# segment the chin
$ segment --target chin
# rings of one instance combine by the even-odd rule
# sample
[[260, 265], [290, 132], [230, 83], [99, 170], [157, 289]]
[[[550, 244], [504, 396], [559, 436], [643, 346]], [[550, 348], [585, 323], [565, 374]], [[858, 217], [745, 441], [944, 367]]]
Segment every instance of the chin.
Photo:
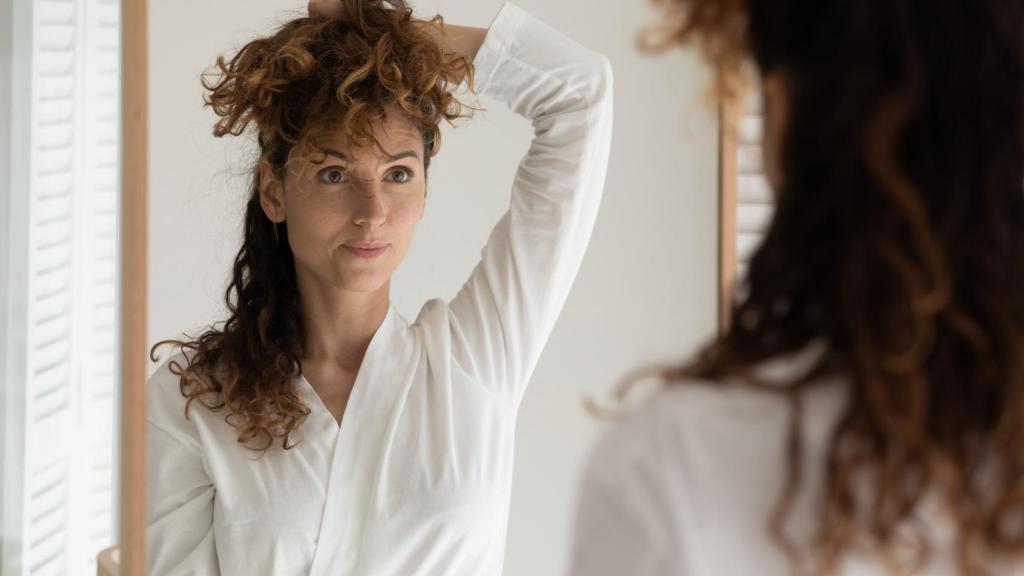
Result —
[[361, 273], [359, 274], [350, 274], [341, 273], [334, 284], [341, 289], [353, 292], [376, 292], [382, 288], [390, 282], [390, 275]]

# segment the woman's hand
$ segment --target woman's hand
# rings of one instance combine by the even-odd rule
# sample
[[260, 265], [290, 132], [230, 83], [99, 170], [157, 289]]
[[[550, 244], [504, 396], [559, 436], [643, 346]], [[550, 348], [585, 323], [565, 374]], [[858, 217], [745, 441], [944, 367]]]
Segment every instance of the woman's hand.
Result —
[[309, 0], [308, 5], [308, 12], [310, 17], [329, 18], [340, 16], [342, 9], [344, 0]]
[[[438, 29], [431, 27], [430, 32], [443, 50], [456, 53], [472, 62], [482, 44], [487, 31], [486, 29], [451, 25], [445, 24], [443, 33]], [[308, 12], [310, 17], [327, 18], [337, 17], [341, 15], [344, 0], [308, 0]]]

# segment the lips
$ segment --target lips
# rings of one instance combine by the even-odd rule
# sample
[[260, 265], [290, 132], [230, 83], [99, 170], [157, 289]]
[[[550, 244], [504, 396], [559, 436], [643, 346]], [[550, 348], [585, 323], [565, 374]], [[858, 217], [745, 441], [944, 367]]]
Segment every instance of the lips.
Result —
[[356, 256], [362, 258], [374, 258], [380, 255], [389, 249], [390, 245], [386, 243], [374, 242], [352, 242], [354, 243], [342, 245], [347, 251]]
[[388, 246], [388, 243], [379, 241], [354, 241], [350, 242], [346, 242], [343, 246], [361, 249], [370, 249], [370, 250]]

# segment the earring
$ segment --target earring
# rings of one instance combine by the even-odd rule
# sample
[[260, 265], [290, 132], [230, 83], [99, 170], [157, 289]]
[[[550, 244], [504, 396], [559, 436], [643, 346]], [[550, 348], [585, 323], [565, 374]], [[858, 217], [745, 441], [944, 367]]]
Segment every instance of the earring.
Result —
[[280, 223], [274, 222], [272, 226], [273, 235], [275, 240], [275, 243], [279, 243], [279, 237], [278, 228], [279, 224]]

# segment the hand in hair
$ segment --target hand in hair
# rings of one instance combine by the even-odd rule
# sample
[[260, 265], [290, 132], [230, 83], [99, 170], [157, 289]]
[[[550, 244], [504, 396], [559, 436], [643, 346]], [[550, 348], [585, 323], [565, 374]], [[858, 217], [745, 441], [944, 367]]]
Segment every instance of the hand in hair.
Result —
[[[444, 24], [443, 19], [437, 18], [429, 22], [440, 24], [436, 27], [428, 26], [427, 31], [444, 51], [463, 57], [472, 62], [483, 42], [487, 29]], [[309, 16], [316, 18], [337, 18], [344, 15], [344, 0], [309, 0], [308, 5]], [[347, 0], [351, 1], [366, 1], [364, 0]], [[461, 80], [461, 76], [453, 80]]]
[[341, 15], [343, 4], [343, 0], [309, 0], [308, 5], [308, 12], [310, 17], [327, 18], [336, 17]]

